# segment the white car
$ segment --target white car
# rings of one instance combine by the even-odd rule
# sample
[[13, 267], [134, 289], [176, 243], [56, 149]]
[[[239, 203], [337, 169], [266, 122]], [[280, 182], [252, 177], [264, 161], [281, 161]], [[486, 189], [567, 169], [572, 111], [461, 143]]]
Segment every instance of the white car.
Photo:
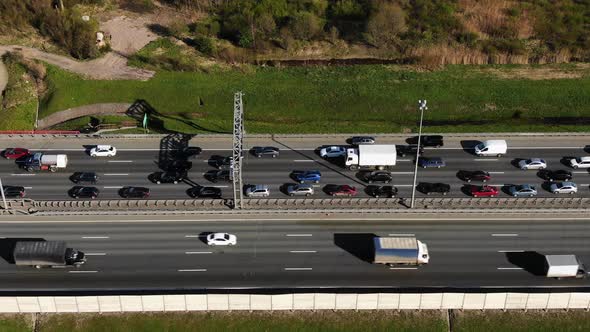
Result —
[[112, 157], [116, 155], [116, 148], [112, 146], [108, 145], [96, 145], [98, 146], [92, 148], [90, 151], [90, 155], [93, 157]]
[[519, 162], [519, 166], [521, 170], [540, 169], [545, 169], [547, 166], [545, 160], [538, 158], [530, 158], [532, 159], [520, 160]]
[[559, 182], [551, 184], [550, 191], [555, 194], [565, 193], [566, 194], [573, 194], [577, 193], [577, 187], [575, 183], [571, 182]]
[[207, 236], [207, 244], [211, 246], [232, 246], [237, 244], [237, 238], [235, 235], [227, 233], [212, 233], [208, 235]]
[[341, 146], [330, 146], [328, 147], [322, 148], [320, 151], [320, 156], [323, 158], [332, 158], [341, 157], [346, 155], [346, 148], [345, 148]]
[[571, 166], [576, 169], [581, 168], [590, 168], [590, 156], [586, 156], [584, 157], [580, 157], [574, 158], [569, 160]]

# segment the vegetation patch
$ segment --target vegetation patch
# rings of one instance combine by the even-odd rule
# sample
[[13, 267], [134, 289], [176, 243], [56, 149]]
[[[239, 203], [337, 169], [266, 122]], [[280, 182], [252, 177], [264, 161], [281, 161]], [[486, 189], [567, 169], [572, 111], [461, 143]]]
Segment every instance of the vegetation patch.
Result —
[[25, 314], [17, 314], [13, 315], [9, 314], [0, 314], [0, 331], [7, 332], [33, 332], [32, 322], [33, 316]]
[[475, 311], [454, 311], [452, 317], [452, 331], [461, 332], [475, 332], [500, 331], [523, 332], [535, 331], [536, 332], [552, 332], [556, 331], [563, 332], [580, 332], [590, 330], [590, 316], [588, 312], [584, 311], [550, 311], [546, 312], [540, 311], [498, 311], [486, 310], [485, 312]]
[[0, 130], [33, 130], [38, 104], [36, 79], [32, 75], [27, 67], [23, 64], [22, 59], [12, 53], [8, 53], [2, 59], [6, 66], [8, 75], [8, 82], [4, 93], [4, 97], [1, 101], [0, 108]]

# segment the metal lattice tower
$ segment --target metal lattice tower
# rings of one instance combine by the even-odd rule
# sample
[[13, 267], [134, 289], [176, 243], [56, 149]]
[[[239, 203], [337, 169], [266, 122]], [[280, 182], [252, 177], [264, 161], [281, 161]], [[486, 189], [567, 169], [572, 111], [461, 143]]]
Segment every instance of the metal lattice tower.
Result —
[[231, 166], [231, 170], [233, 190], [233, 203], [232, 207], [235, 209], [241, 209], [243, 206], [243, 199], [242, 170], [242, 155], [244, 131], [244, 123], [243, 111], [242, 92], [237, 92], [234, 96], [234, 115], [233, 138], [232, 161]]

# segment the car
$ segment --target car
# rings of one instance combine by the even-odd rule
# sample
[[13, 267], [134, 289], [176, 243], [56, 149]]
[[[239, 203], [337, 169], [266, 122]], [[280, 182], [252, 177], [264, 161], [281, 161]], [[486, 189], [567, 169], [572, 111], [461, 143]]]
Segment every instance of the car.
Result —
[[246, 196], [251, 197], [267, 197], [270, 195], [270, 191], [268, 186], [266, 185], [249, 185], [248, 187], [247, 185], [245, 192]]
[[499, 191], [497, 187], [486, 185], [482, 185], [484, 186], [471, 186], [471, 193], [473, 197], [494, 197], [498, 195]]
[[183, 148], [179, 151], [181, 156], [185, 158], [195, 158], [202, 153], [202, 149], [199, 147], [194, 147], [188, 146]]
[[70, 195], [74, 198], [78, 199], [79, 198], [89, 198], [93, 199], [97, 198], [100, 192], [98, 188], [94, 187], [93, 187], [74, 186], [70, 191]]
[[[444, 144], [443, 136], [439, 135], [424, 135], [420, 136], [420, 145], [423, 147], [442, 147]], [[414, 144], [418, 144], [418, 136], [409, 139], [408, 142]]]
[[90, 156], [95, 157], [112, 157], [116, 155], [116, 148], [112, 146], [108, 145], [98, 145], [90, 149]]
[[383, 197], [390, 198], [394, 198], [398, 194], [398, 190], [396, 187], [390, 186], [379, 186], [371, 185], [366, 187], [366, 193], [371, 196], [377, 198]]
[[216, 183], [220, 181], [228, 182], [232, 181], [232, 175], [230, 171], [228, 170], [220, 170], [216, 171], [211, 171], [205, 174], [205, 178], [214, 183]]
[[187, 191], [187, 192], [190, 197], [195, 198], [221, 198], [222, 192], [221, 188], [206, 186], [196, 186], [191, 188]]
[[289, 196], [310, 196], [314, 194], [314, 190], [312, 185], [308, 184], [288, 184], [286, 187], [286, 191]]
[[18, 159], [26, 156], [30, 154], [30, 150], [23, 148], [8, 148], [3, 151], [3, 156], [7, 159]]
[[367, 172], [361, 173], [360, 179], [361, 177], [365, 182], [372, 183], [388, 183], [392, 182], [393, 179], [391, 173], [386, 171], [370, 171], [372, 172]]
[[7, 198], [21, 198], [25, 196], [25, 188], [21, 186], [15, 186], [5, 185], [1, 188], [3, 188], [4, 196]]
[[417, 190], [425, 194], [429, 195], [434, 194], [438, 194], [447, 195], [450, 191], [450, 186], [449, 184], [441, 183], [432, 183], [422, 182], [417, 185]]
[[275, 158], [279, 156], [280, 152], [279, 148], [274, 147], [270, 146], [266, 146], [264, 147], [254, 147], [253, 149], [253, 153], [257, 158], [266, 157], [270, 157]]
[[237, 238], [235, 235], [227, 233], [212, 233], [207, 235], [206, 239], [207, 245], [214, 246], [232, 246], [237, 244]]
[[352, 196], [356, 196], [358, 190], [354, 187], [349, 185], [337, 185], [332, 187], [328, 188], [327, 193], [332, 196], [347, 196], [351, 197]]
[[342, 157], [346, 155], [346, 148], [342, 146], [328, 146], [330, 147], [325, 147], [320, 149], [320, 157], [325, 158], [323, 159], [331, 158], [335, 158]]
[[127, 186], [122, 188], [119, 193], [123, 198], [148, 198], [150, 195], [150, 189], [145, 187], [144, 187]]
[[545, 160], [538, 158], [532, 158], [528, 159], [519, 160], [518, 165], [521, 170], [539, 169], [542, 170], [546, 168], [547, 166]]
[[353, 136], [355, 137], [351, 137], [350, 141], [352, 145], [372, 144], [376, 143], [375, 142], [375, 138], [370, 136]]
[[80, 183], [85, 183], [96, 184], [99, 178], [97, 174], [94, 172], [74, 172], [70, 178], [71, 181], [77, 184]]
[[414, 157], [417, 153], [421, 155], [424, 151], [424, 150], [423, 146], [418, 147], [418, 145], [416, 144], [410, 144], [406, 145], [396, 145], [396, 148], [398, 156], [403, 157], [407, 155], [414, 155]]
[[575, 183], [571, 182], [555, 182], [557, 183], [552, 183], [550, 187], [550, 191], [555, 194], [559, 194], [563, 193], [568, 194], [573, 194], [577, 193], [577, 186]]
[[230, 156], [226, 156], [228, 157], [221, 157], [213, 159], [213, 166], [219, 169], [228, 169], [231, 167], [232, 161], [232, 157]]
[[538, 192], [537, 191], [536, 187], [530, 184], [523, 184], [521, 185], [511, 185], [508, 189], [509, 193], [514, 197], [531, 197], [536, 196]]
[[538, 174], [541, 178], [552, 182], [555, 181], [568, 181], [572, 180], [573, 176], [572, 172], [565, 170], [554, 170], [556, 171], [548, 170], [541, 170]]
[[586, 156], [584, 157], [578, 157], [570, 159], [569, 160], [570, 165], [575, 169], [582, 168], [590, 168], [590, 156]]
[[418, 165], [423, 168], [439, 168], [444, 167], [447, 165], [446, 164], [442, 158], [436, 157], [419, 157], [418, 161]]
[[310, 182], [319, 183], [321, 179], [321, 175], [320, 171], [316, 170], [310, 170], [308, 171], [293, 171], [291, 175], [297, 182], [301, 183]]
[[165, 165], [165, 168], [170, 171], [187, 171], [191, 169], [193, 164], [193, 163], [187, 160], [177, 159], [179, 160], [174, 160], [170, 162]]
[[469, 171], [467, 170], [460, 170], [457, 175], [460, 179], [467, 182], [476, 181], [480, 182], [484, 182], [484, 183], [490, 180], [491, 180], [491, 176], [489, 172], [480, 170]]
[[164, 171], [166, 172], [158, 172], [154, 173], [150, 176], [150, 180], [155, 183], [158, 184], [167, 183], [171, 183], [176, 184], [183, 181], [186, 177], [186, 172], [185, 172]]

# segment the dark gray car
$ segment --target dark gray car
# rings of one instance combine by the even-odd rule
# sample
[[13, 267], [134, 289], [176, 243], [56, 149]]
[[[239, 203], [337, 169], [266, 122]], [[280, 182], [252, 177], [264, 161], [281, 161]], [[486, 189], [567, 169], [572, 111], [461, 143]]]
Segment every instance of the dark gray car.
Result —
[[270, 146], [266, 146], [264, 147], [254, 147], [252, 151], [254, 155], [258, 158], [265, 157], [270, 157], [275, 158], [279, 156], [280, 152], [279, 148], [274, 147]]

